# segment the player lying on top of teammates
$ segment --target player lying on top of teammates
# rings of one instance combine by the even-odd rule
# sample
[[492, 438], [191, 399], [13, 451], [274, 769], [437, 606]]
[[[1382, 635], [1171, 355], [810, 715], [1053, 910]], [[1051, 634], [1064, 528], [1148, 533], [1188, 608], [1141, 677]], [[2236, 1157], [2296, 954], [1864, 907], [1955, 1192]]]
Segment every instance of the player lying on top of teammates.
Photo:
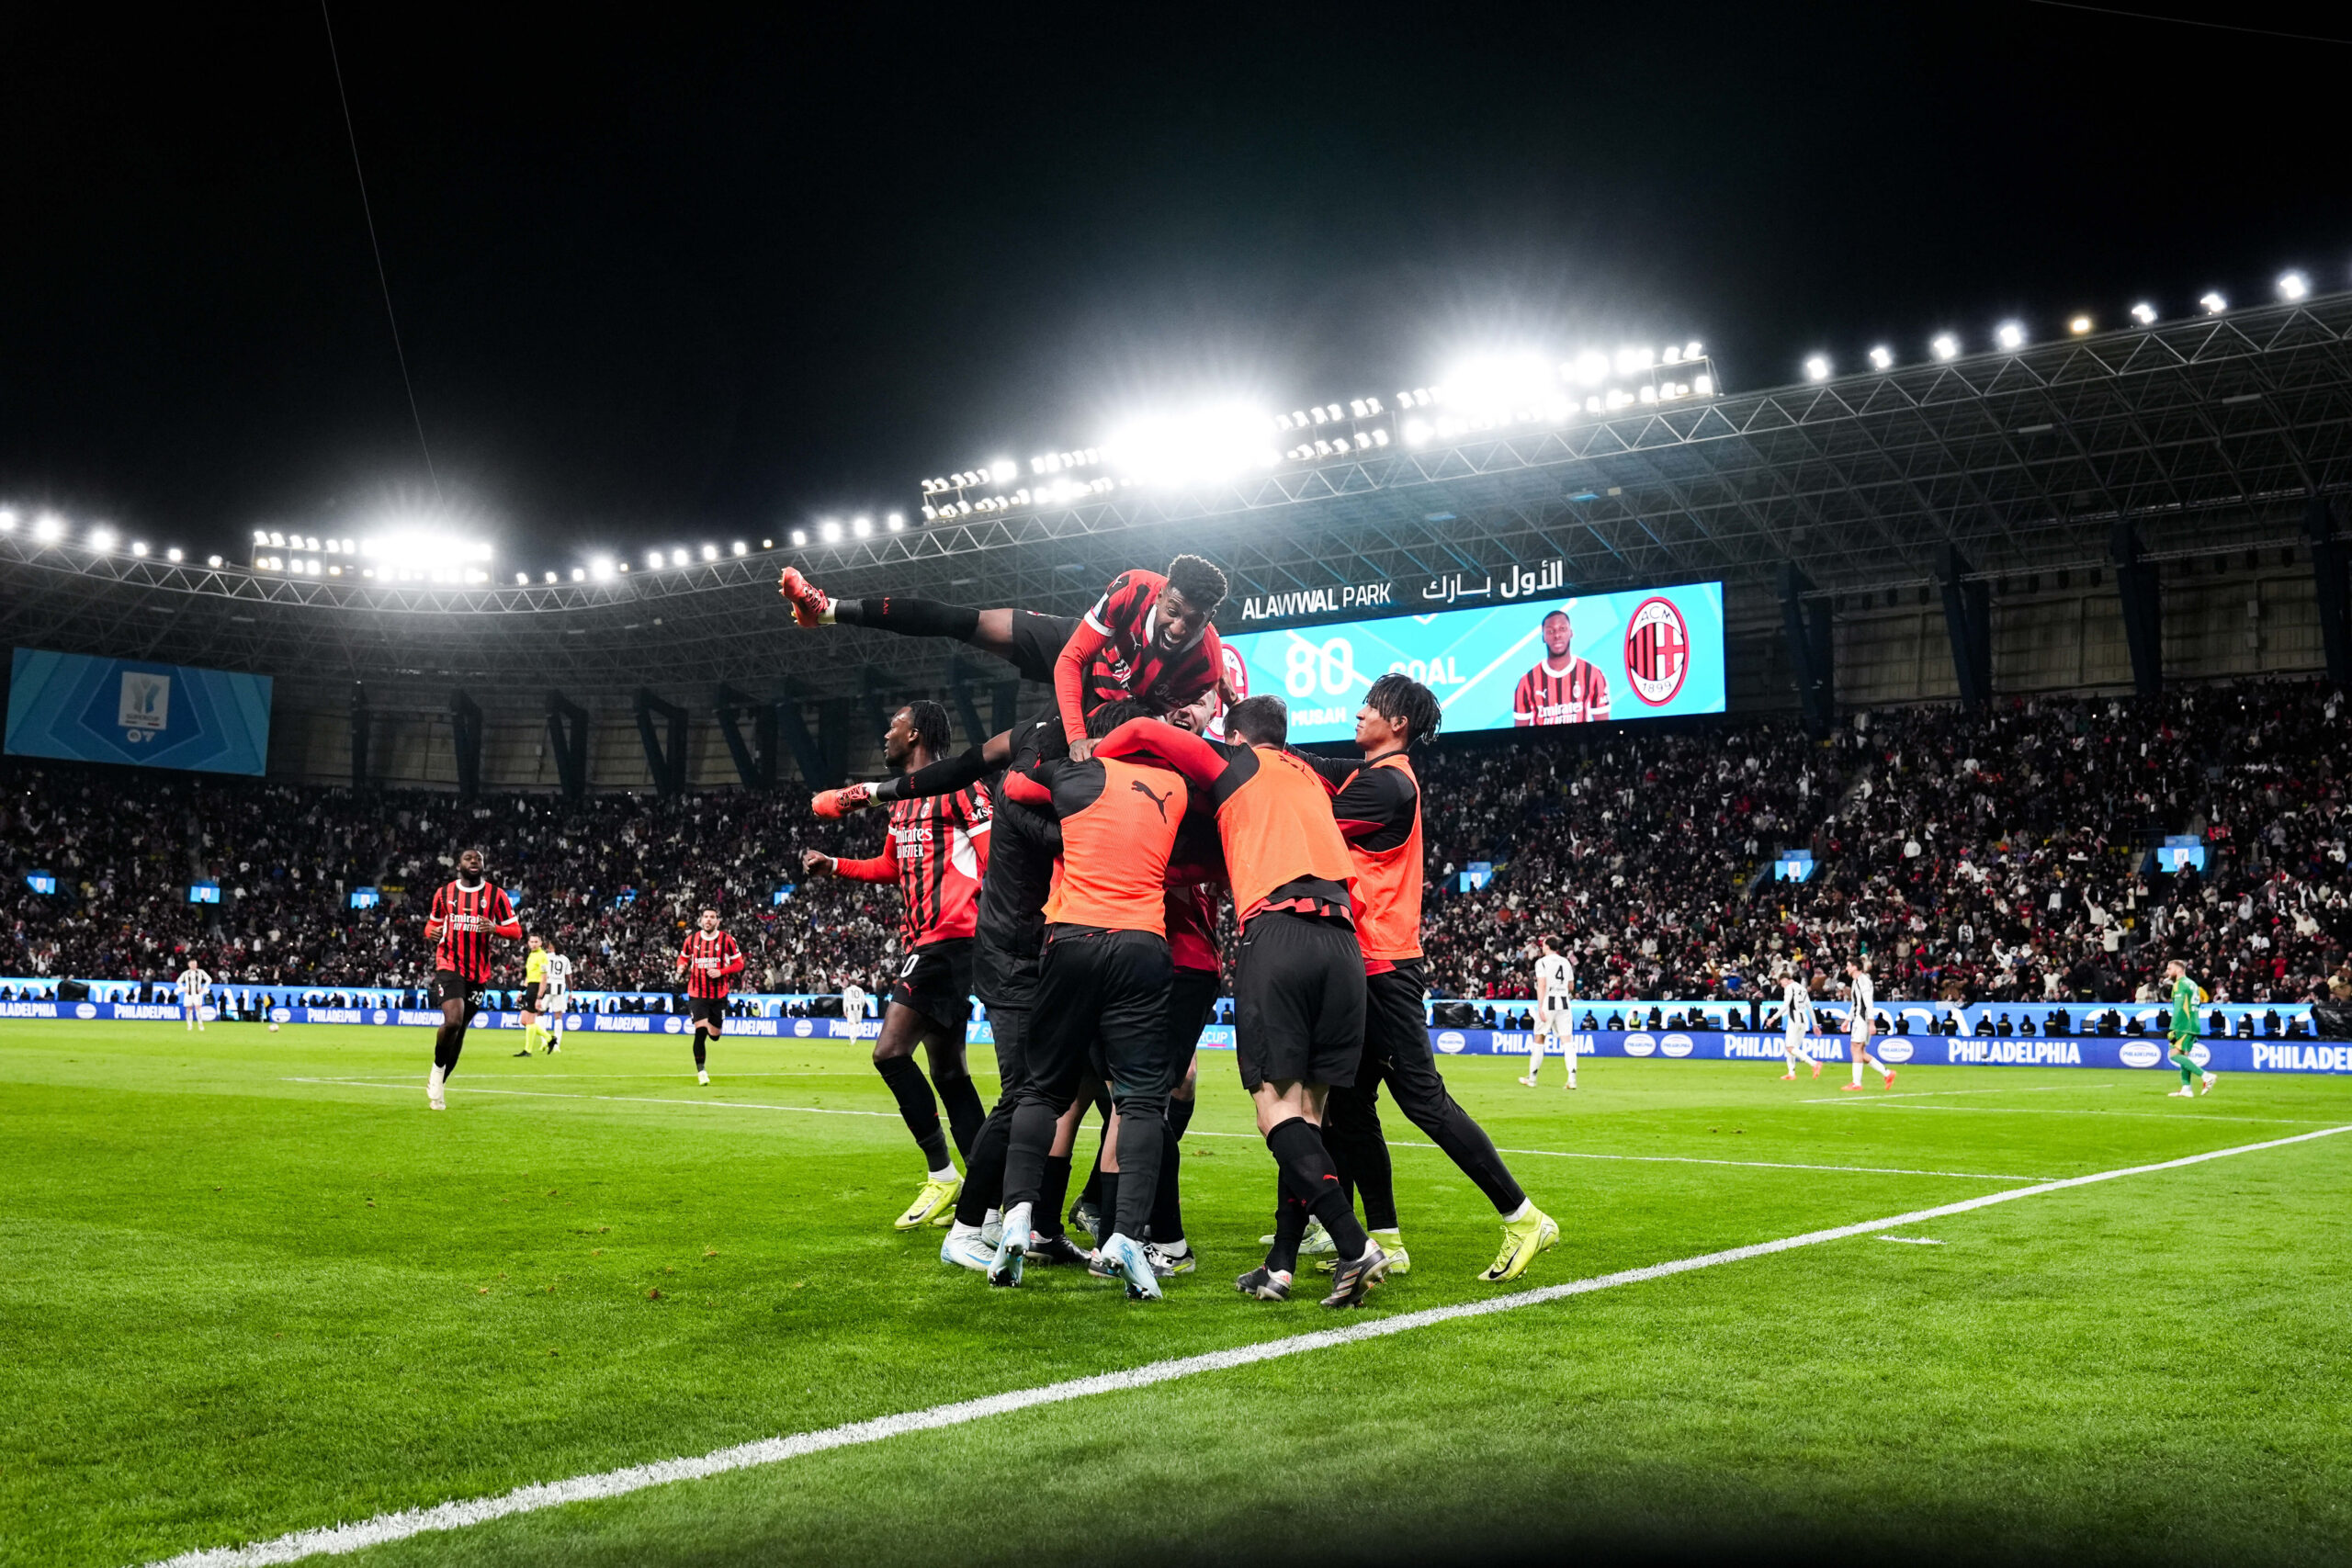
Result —
[[[1210, 621], [1228, 592], [1225, 574], [1203, 558], [1180, 554], [1164, 574], [1133, 569], [1117, 576], [1084, 616], [1076, 619], [1011, 608], [977, 609], [919, 598], [833, 599], [793, 567], [781, 573], [779, 591], [804, 628], [832, 625], [862, 626], [905, 635], [952, 637], [1012, 663], [1025, 679], [1055, 686], [1058, 734], [1048, 756], [1064, 748], [1082, 761], [1091, 748], [1084, 729], [1086, 716], [1105, 702], [1131, 698], [1150, 714], [1170, 713], [1223, 686], [1224, 657], [1221, 642]], [[1012, 731], [1007, 731], [946, 765], [963, 773], [951, 787], [974, 782], [1011, 760]], [[874, 800], [898, 799], [903, 791], [888, 783], [824, 793], [816, 798], [819, 815], [834, 816]]]
[[[941, 1133], [939, 1108], [944, 1100], [957, 1151], [968, 1164], [985, 1113], [965, 1062], [978, 896], [989, 858], [992, 817], [988, 794], [967, 787], [942, 796], [898, 801], [889, 811], [889, 838], [881, 855], [867, 860], [839, 860], [812, 849], [802, 855], [807, 874], [898, 884], [901, 894], [900, 966], [873, 1052], [874, 1066], [890, 1089], [927, 1163], [927, 1179], [915, 1200], [894, 1222], [899, 1230], [946, 1224], [962, 1185]], [[904, 775], [933, 763], [950, 740], [948, 715], [936, 702], [916, 701], [896, 711], [884, 738], [885, 760]], [[937, 1098], [912, 1059], [918, 1043], [926, 1047]]]

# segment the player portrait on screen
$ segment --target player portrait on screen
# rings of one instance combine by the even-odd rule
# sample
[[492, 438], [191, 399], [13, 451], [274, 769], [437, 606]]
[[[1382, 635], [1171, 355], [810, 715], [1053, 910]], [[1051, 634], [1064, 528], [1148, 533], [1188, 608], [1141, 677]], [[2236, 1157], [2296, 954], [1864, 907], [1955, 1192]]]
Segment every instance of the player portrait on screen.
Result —
[[1610, 717], [1610, 690], [1605, 674], [1593, 663], [1572, 653], [1572, 623], [1566, 609], [1555, 609], [1545, 615], [1540, 626], [1545, 654], [1519, 682], [1513, 699], [1514, 727], [1546, 726], [1603, 721]]

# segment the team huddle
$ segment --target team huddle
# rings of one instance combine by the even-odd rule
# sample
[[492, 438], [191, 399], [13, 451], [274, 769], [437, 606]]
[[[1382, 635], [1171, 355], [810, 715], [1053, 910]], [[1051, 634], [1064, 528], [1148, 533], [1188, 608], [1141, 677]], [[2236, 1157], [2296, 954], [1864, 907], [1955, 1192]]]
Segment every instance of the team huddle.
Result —
[[[1438, 733], [1442, 710], [1430, 689], [1398, 671], [1372, 680], [1356, 716], [1356, 758], [1335, 761], [1290, 749], [1286, 705], [1270, 694], [1236, 700], [1212, 616], [1227, 591], [1222, 571], [1199, 557], [1178, 556], [1166, 573], [1124, 572], [1080, 618], [904, 598], [835, 599], [789, 567], [778, 585], [801, 628], [845, 626], [966, 641], [1055, 691], [1051, 710], [957, 753], [943, 705], [919, 699], [893, 714], [881, 742], [890, 778], [820, 792], [811, 808], [825, 818], [886, 805], [888, 839], [871, 859], [803, 852], [805, 874], [898, 886], [900, 956], [872, 1057], [924, 1160], [924, 1179], [896, 1227], [945, 1226], [940, 1258], [1014, 1288], [1029, 1265], [1080, 1266], [1146, 1300], [1197, 1264], [1183, 1234], [1181, 1145], [1196, 1098], [1198, 1042], [1220, 996], [1219, 919], [1228, 898], [1239, 934], [1232, 979], [1237, 1066], [1276, 1171], [1272, 1226], [1263, 1260], [1235, 1280], [1245, 1296], [1287, 1300], [1304, 1254], [1332, 1277], [1322, 1304], [1347, 1308], [1408, 1265], [1379, 1104], [1380, 1089], [1495, 1205], [1503, 1240], [1483, 1280], [1514, 1280], [1559, 1236], [1437, 1071], [1424, 1008], [1422, 797], [1409, 753]], [[468, 849], [428, 919], [441, 1013], [427, 1100], [439, 1110], [497, 939], [523, 937], [511, 903]], [[701, 1083], [744, 956], [707, 908], [678, 951]], [[1528, 1086], [1554, 1047], [1577, 1088], [1573, 961], [1550, 934], [1530, 949], [1536, 987]], [[533, 935], [526, 964], [524, 1052], [560, 1050], [571, 964]], [[1794, 962], [1778, 967], [1788, 1079], [1815, 1059], [1812, 991]], [[1871, 1057], [1874, 1001], [1866, 963], [1846, 966], [1854, 1090], [1871, 1067], [1892, 1088], [1895, 1068]], [[999, 1097], [985, 1107], [965, 1056], [970, 998], [985, 1003], [999, 1067]], [[2171, 1033], [2184, 1096], [2191, 1093], [2199, 989], [2176, 963]], [[1104, 1124], [1095, 1166], [1066, 1214], [1080, 1126], [1092, 1109]]]

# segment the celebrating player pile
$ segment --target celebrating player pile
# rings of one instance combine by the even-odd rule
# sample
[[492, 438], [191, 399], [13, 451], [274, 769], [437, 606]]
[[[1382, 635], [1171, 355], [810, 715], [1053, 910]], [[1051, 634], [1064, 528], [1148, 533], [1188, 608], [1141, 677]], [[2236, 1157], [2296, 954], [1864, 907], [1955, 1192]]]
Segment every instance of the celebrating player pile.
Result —
[[[941, 1258], [1015, 1286], [1026, 1263], [1083, 1257], [1057, 1228], [1076, 1120], [1100, 1084], [1114, 1106], [1102, 1166], [1103, 1230], [1091, 1266], [1137, 1299], [1158, 1299], [1164, 1277], [1191, 1269], [1176, 1199], [1191, 1055], [1216, 994], [1216, 901], [1229, 885], [1243, 931], [1235, 987], [1239, 1066], [1279, 1176], [1274, 1249], [1237, 1287], [1265, 1301], [1286, 1299], [1310, 1214], [1337, 1246], [1327, 1306], [1350, 1306], [1407, 1264], [1375, 1097], [1380, 1084], [1487, 1195], [1504, 1219], [1504, 1246], [1484, 1279], [1514, 1279], [1559, 1233], [1517, 1186], [1488, 1138], [1447, 1094], [1430, 1049], [1419, 938], [1422, 865], [1419, 790], [1405, 751], [1436, 732], [1440, 708], [1428, 689], [1396, 673], [1374, 682], [1358, 723], [1363, 762], [1320, 762], [1287, 750], [1287, 711], [1277, 697], [1241, 702], [1225, 715], [1230, 747], [1202, 739], [1223, 697], [1220, 646], [1207, 618], [1226, 593], [1223, 574], [1196, 557], [1178, 557], [1167, 574], [1123, 573], [1081, 621], [904, 599], [835, 600], [788, 569], [779, 587], [801, 626], [849, 625], [961, 638], [1056, 686], [1054, 711], [950, 758], [944, 710], [914, 703], [894, 718], [884, 750], [899, 776], [816, 795], [821, 817], [891, 801], [894, 858], [843, 863], [808, 851], [807, 866], [878, 879], [899, 868], [910, 953], [948, 939], [977, 943], [978, 977], [995, 1031], [1004, 1095], [973, 1140], [957, 1129], [967, 1168], [960, 1190], [941, 1145], [906, 1227], [956, 1212]], [[940, 826], [995, 819], [999, 858], [978, 857], [978, 909], [945, 936], [922, 913], [933, 885], [905, 874], [909, 844], [935, 858]], [[876, 1054], [919, 1141], [937, 1140], [937, 1117], [910, 1060], [895, 1070]], [[951, 972], [932, 1049], [934, 1076], [962, 1031], [966, 981]], [[986, 795], [969, 786], [1003, 769]]]

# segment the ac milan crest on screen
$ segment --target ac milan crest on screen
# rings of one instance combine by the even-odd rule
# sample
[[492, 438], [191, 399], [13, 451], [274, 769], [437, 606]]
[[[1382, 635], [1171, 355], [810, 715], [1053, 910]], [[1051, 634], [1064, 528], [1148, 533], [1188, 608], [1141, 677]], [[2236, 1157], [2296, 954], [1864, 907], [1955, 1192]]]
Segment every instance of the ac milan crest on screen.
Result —
[[1627, 624], [1623, 654], [1629, 682], [1636, 696], [1647, 705], [1659, 705], [1670, 701], [1681, 687], [1689, 665], [1690, 640], [1682, 615], [1671, 602], [1660, 596], [1645, 601]]

